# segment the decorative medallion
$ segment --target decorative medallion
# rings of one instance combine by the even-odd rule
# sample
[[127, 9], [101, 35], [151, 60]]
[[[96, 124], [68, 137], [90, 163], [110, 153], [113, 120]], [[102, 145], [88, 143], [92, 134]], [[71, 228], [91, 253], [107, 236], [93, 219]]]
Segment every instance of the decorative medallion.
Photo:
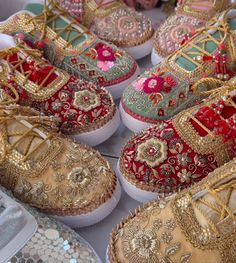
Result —
[[137, 153], [136, 160], [140, 162], [145, 163], [151, 167], [155, 167], [157, 166], [167, 158], [167, 145], [165, 141], [160, 140], [156, 138], [152, 138], [138, 145], [137, 149]]

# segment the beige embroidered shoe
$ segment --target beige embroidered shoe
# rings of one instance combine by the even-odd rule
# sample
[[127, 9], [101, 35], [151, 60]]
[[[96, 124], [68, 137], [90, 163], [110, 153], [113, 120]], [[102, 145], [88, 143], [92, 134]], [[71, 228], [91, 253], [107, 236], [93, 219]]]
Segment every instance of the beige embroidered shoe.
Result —
[[139, 208], [120, 223], [112, 233], [107, 256], [107, 263], [169, 263], [236, 263], [236, 197], [236, 161], [234, 160], [216, 170], [201, 182], [191, 188], [174, 195], [169, 198], [147, 204], [144, 208]]
[[[48, 214], [73, 227], [81, 227], [94, 224], [107, 216], [114, 208], [118, 202], [120, 197], [120, 187], [115, 175], [110, 165], [98, 152], [79, 143], [74, 143], [56, 133], [55, 123], [46, 116], [38, 115], [38, 112], [27, 107], [16, 105], [9, 105], [9, 96], [0, 88], [0, 142], [0, 184], [13, 192], [14, 196], [23, 202], [27, 203], [32, 206], [38, 208], [43, 212]], [[8, 87], [14, 92], [11, 85], [4, 83], [4, 87]]]
[[197, 32], [198, 28], [205, 26], [208, 21], [215, 16], [218, 12], [222, 12], [223, 10], [227, 9], [229, 0], [182, 0], [178, 1], [178, 5], [175, 14], [169, 17], [157, 30], [154, 36], [154, 41], [152, 53], [151, 57], [153, 65], [155, 65], [162, 61], [164, 58], [173, 53], [185, 43], [189, 39]]

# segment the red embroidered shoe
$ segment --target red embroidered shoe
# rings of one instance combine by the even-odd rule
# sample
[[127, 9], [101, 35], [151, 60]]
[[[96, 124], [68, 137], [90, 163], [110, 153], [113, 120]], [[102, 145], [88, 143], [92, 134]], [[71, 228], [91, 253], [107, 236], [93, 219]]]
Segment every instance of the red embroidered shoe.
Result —
[[[16, 45], [13, 38], [7, 35], [1, 34], [0, 53], [0, 64], [1, 66], [0, 79], [7, 79], [19, 95], [18, 103], [22, 105], [27, 105], [37, 109], [49, 116], [53, 116], [59, 119], [60, 129], [63, 133], [76, 140], [79, 140], [91, 146], [96, 145], [106, 140], [115, 132], [119, 125], [120, 121], [119, 114], [112, 98], [108, 91], [93, 84], [70, 75], [64, 71], [56, 68], [50, 64], [47, 60], [43, 58], [41, 53], [38, 50], [29, 48], [30, 43], [25, 39]], [[23, 36], [18, 34], [18, 41]], [[10, 46], [12, 47], [5, 49]]]
[[[158, 197], [168, 195], [181, 189], [189, 186], [195, 182], [200, 180], [206, 176], [217, 167], [232, 159], [236, 153], [236, 98], [228, 95], [223, 97], [219, 94], [198, 105], [180, 113], [169, 121], [163, 121], [156, 125], [136, 135], [127, 142], [122, 151], [119, 163], [120, 178], [126, 192], [133, 198], [139, 201], [144, 202], [151, 200]], [[223, 86], [221, 89], [228, 88]]]

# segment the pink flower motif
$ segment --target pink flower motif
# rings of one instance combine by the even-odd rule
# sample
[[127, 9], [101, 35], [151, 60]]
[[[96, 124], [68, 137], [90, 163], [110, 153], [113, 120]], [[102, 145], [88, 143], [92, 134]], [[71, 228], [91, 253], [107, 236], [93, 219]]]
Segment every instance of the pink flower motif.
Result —
[[102, 71], [106, 72], [110, 70], [114, 65], [114, 62], [108, 61], [103, 62], [105, 61], [99, 61], [98, 60], [97, 65]]
[[106, 46], [102, 46], [104, 47], [99, 47], [97, 50], [97, 54], [99, 62], [100, 61], [114, 61], [116, 60], [115, 55], [113, 51], [110, 47]]
[[143, 85], [146, 80], [147, 79], [143, 77], [139, 79], [132, 84], [132, 85], [135, 89], [136, 91], [140, 91], [140, 93], [143, 89]]
[[158, 76], [153, 76], [153, 77], [146, 79], [144, 83], [143, 91], [148, 94], [156, 92], [161, 92], [163, 90], [164, 84], [164, 79], [162, 77]]

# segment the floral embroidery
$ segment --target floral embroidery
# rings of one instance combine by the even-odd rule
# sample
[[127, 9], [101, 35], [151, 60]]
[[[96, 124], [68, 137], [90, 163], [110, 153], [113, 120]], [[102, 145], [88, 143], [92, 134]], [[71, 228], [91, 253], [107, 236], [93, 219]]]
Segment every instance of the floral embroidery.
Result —
[[134, 82], [132, 83], [134, 84], [132, 84], [136, 91], [142, 91], [143, 89], [143, 85], [146, 79], [146, 78], [143, 77], [139, 79]]
[[156, 92], [161, 92], [164, 85], [164, 79], [161, 77], [157, 76], [153, 76], [153, 77], [146, 79], [143, 85], [143, 91], [148, 94]]
[[74, 100], [73, 101], [73, 105], [79, 109], [81, 110], [88, 111], [96, 107], [100, 106], [100, 99], [96, 94], [86, 90], [83, 90], [75, 92]]
[[81, 187], [79, 188], [84, 188], [89, 185], [89, 184], [91, 181], [90, 175], [91, 176], [89, 169], [80, 167], [76, 167], [78, 168], [74, 168], [68, 175], [69, 184], [72, 188], [76, 188]]
[[165, 72], [162, 72], [160, 68], [157, 68], [150, 78], [143, 77], [139, 79], [132, 84], [135, 89], [135, 90], [140, 92], [143, 91], [144, 93], [154, 95], [158, 94], [156, 98], [156, 96], [149, 96], [149, 98], [155, 105], [161, 99], [163, 99], [163, 96], [159, 92], [168, 93], [171, 91], [171, 88], [176, 86], [177, 84], [176, 80], [171, 76], [169, 75], [163, 76]]
[[155, 167], [157, 166], [167, 158], [167, 147], [166, 142], [155, 138], [152, 138], [137, 146], [137, 155], [136, 157], [137, 161], [142, 162], [144, 162], [151, 167]]
[[[137, 258], [141, 258], [150, 260], [153, 259], [153, 260], [156, 259], [155, 254], [156, 250], [158, 250], [160, 246], [160, 242], [157, 238], [155, 233], [153, 231], [149, 230], [138, 230], [140, 231], [136, 232], [135, 236], [132, 235], [133, 239], [129, 240], [129, 244], [128, 245], [131, 251], [137, 255]], [[152, 262], [156, 262], [154, 261], [149, 261]]]
[[114, 65], [114, 63], [110, 61], [99, 61], [98, 60], [97, 65], [103, 72], [109, 71]]
[[185, 169], [181, 170], [183, 171], [177, 173], [177, 176], [180, 178], [180, 182], [183, 183], [190, 183], [191, 181], [191, 176], [192, 176], [191, 172], [190, 172]]
[[159, 101], [163, 100], [163, 96], [159, 93], [153, 93], [149, 95], [149, 99], [151, 100], [153, 104], [157, 104]]
[[103, 61], [114, 61], [116, 60], [115, 55], [115, 54], [112, 49], [108, 46], [104, 46], [104, 44], [102, 47], [96, 48], [95, 46], [95, 48], [97, 51], [97, 56], [98, 60]]

